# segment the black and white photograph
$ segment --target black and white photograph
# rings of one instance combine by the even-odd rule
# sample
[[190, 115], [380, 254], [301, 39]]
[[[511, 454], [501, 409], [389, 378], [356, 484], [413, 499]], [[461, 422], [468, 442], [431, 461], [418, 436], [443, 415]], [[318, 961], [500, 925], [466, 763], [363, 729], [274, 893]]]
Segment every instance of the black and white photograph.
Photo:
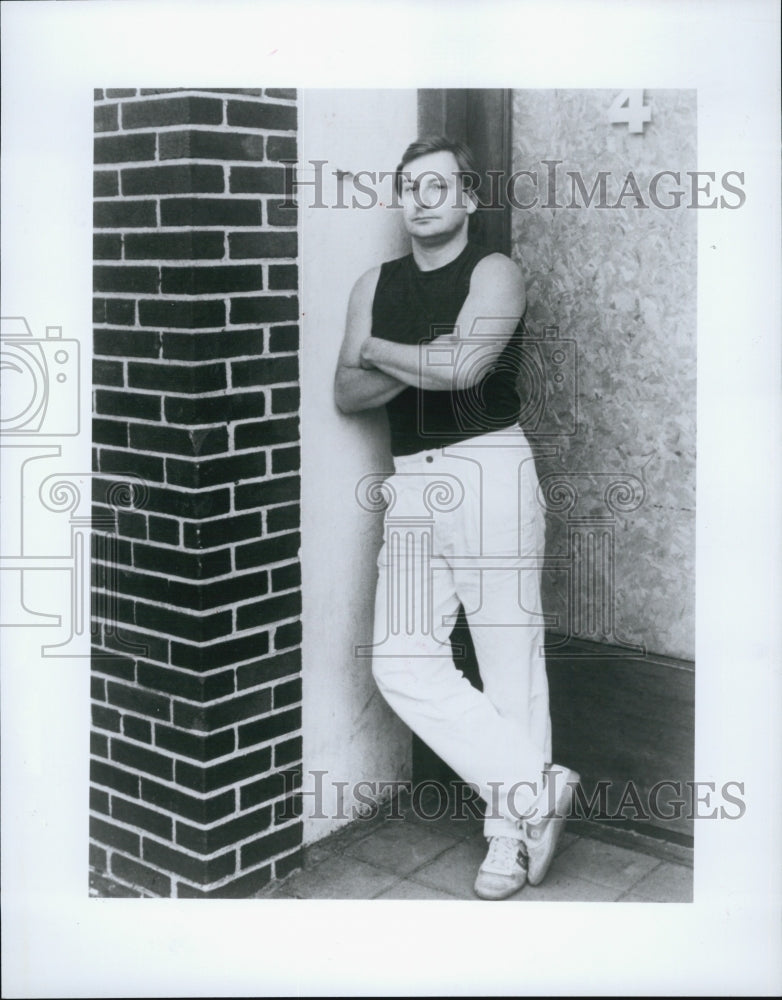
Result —
[[[742, 5], [587, 4], [359, 5], [4, 3], [2, 400], [3, 892], [7, 905], [4, 993], [10, 996], [519, 995], [775, 995], [782, 983], [779, 788], [779, 97], [771, 36], [780, 14], [763, 0]], [[697, 40], [691, 67], [675, 58]]]

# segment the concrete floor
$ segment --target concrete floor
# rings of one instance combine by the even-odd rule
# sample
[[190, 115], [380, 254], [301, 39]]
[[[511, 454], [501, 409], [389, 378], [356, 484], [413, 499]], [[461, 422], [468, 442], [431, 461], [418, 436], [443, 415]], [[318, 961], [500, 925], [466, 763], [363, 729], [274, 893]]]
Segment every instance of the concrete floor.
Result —
[[[476, 900], [472, 885], [487, 849], [479, 818], [427, 820], [409, 813], [402, 818], [379, 817], [371, 821], [360, 820], [306, 849], [304, 867], [283, 881], [266, 887], [257, 898], [452, 900]], [[619, 845], [610, 831], [595, 830], [593, 824], [572, 823], [563, 835], [554, 862], [541, 886], [526, 886], [507, 901], [688, 902], [692, 900], [691, 851], [642, 838], [643, 844]]]

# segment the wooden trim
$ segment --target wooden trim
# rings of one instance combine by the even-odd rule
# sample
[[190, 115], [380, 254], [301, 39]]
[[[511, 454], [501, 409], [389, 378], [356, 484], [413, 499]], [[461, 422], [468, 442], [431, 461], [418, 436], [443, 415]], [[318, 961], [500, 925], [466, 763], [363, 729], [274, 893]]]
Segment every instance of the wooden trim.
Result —
[[[489, 248], [509, 255], [511, 247], [511, 217], [505, 194], [505, 180], [510, 176], [512, 155], [511, 131], [512, 91], [505, 89], [449, 89], [423, 89], [418, 91], [418, 128], [420, 136], [441, 134], [470, 146], [475, 154], [479, 171], [485, 175], [487, 170], [500, 171], [502, 183], [496, 185], [499, 196], [497, 207], [479, 209], [479, 241]], [[487, 204], [491, 201], [492, 192], [488, 178], [479, 193], [481, 200]]]

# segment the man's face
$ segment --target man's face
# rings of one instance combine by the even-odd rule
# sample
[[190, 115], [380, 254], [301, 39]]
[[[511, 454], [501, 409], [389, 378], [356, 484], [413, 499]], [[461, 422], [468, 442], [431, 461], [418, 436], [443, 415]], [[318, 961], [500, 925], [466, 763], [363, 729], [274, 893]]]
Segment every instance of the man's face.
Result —
[[477, 206], [463, 189], [456, 157], [449, 151], [439, 151], [421, 156], [404, 164], [401, 188], [401, 201], [406, 229], [416, 239], [425, 243], [445, 243], [463, 230], [470, 215]]

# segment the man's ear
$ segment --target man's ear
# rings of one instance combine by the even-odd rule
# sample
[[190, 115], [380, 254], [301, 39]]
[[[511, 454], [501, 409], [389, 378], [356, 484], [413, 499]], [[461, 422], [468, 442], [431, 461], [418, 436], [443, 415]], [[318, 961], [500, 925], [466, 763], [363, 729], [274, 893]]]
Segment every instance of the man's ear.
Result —
[[479, 204], [477, 196], [475, 192], [475, 187], [480, 185], [480, 176], [475, 172], [469, 171], [462, 174], [462, 197], [466, 198], [465, 208], [470, 216], [479, 208]]

